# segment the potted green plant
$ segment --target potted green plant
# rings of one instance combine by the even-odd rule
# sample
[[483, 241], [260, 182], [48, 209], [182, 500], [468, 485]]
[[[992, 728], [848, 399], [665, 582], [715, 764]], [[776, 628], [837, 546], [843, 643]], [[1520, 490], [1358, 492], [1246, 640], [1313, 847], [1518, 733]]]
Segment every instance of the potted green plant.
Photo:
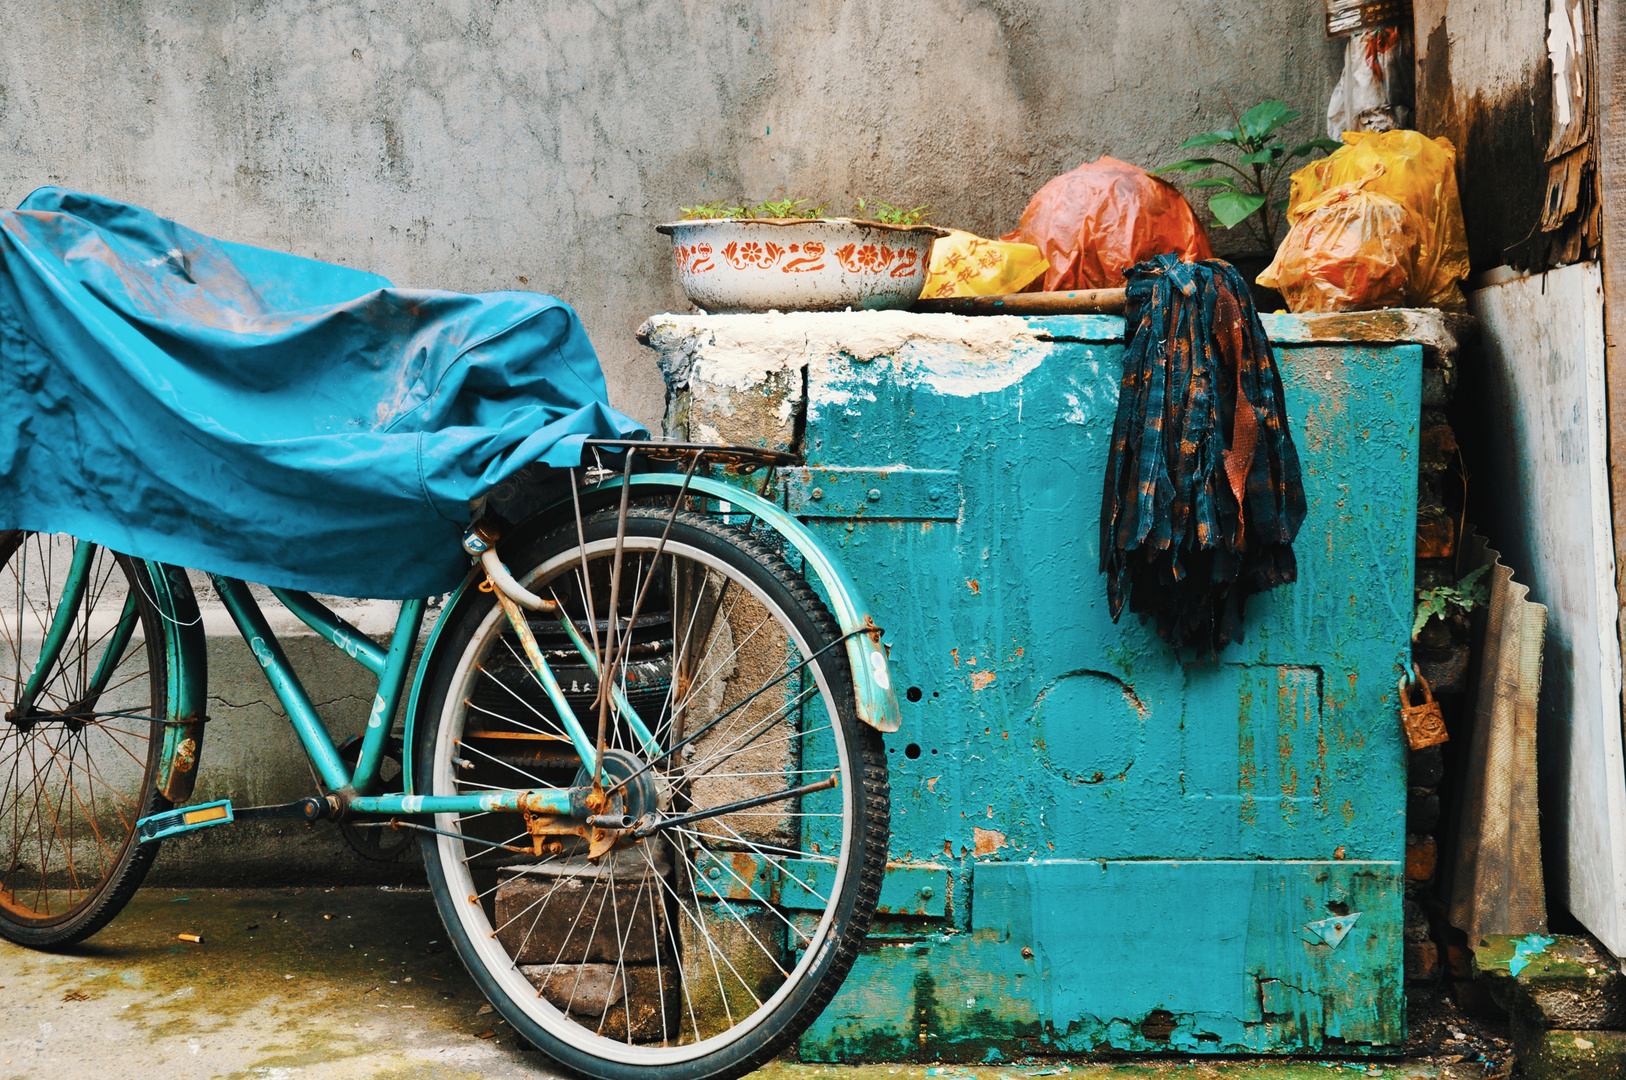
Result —
[[744, 206], [719, 201], [681, 208], [682, 218], [656, 227], [673, 238], [676, 267], [687, 296], [696, 306], [713, 313], [756, 312], [771, 310], [821, 310], [905, 308], [915, 301], [924, 287], [933, 241], [949, 231], [925, 223], [929, 206], [904, 207], [858, 199], [856, 217], [824, 217], [825, 204], [813, 206], [810, 199], [795, 197]]
[[1180, 150], [1216, 147], [1235, 155], [1234, 161], [1212, 156], [1191, 157], [1161, 167], [1156, 172], [1203, 172], [1214, 169], [1228, 170], [1232, 175], [1207, 176], [1187, 184], [1188, 188], [1212, 191], [1207, 205], [1215, 218], [1227, 231], [1244, 225], [1258, 250], [1230, 259], [1251, 280], [1271, 261], [1284, 226], [1288, 200], [1285, 193], [1278, 195], [1281, 182], [1293, 163], [1319, 152], [1337, 149], [1341, 144], [1320, 136], [1289, 148], [1278, 134], [1302, 113], [1275, 99], [1259, 103], [1239, 116], [1232, 105], [1235, 128], [1201, 133], [1182, 142]]

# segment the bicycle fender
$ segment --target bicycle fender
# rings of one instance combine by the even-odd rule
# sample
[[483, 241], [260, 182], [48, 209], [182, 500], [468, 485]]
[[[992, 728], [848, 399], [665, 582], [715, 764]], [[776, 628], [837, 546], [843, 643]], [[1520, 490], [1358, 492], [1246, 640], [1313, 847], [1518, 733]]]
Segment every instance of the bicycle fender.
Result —
[[438, 641], [450, 618], [471, 585], [475, 586], [483, 576], [476, 565], [443, 604], [420, 654], [407, 702], [403, 725], [402, 741], [404, 794], [416, 795], [414, 752], [421, 691], [428, 672], [436, 658]]
[[[876, 628], [862, 601], [857, 586], [842, 566], [799, 519], [780, 507], [749, 491], [709, 478], [695, 476], [687, 480], [690, 491], [704, 493], [753, 514], [781, 535], [799, 555], [822, 587], [842, 634], [847, 635], [845, 645], [850, 661], [859, 719], [881, 732], [896, 732], [901, 726], [901, 713], [892, 689], [885, 648], [880, 644], [881, 631]], [[634, 486], [683, 487], [686, 478], [676, 473], [633, 474], [629, 482]], [[604, 484], [606, 488], [621, 485], [618, 477]]]
[[157, 780], [158, 791], [173, 804], [184, 804], [191, 796], [195, 784], [204, 731], [207, 680], [205, 632], [186, 570], [149, 560], [144, 561], [155, 595], [148, 598], [157, 610], [165, 637], [169, 661], [166, 675], [167, 703], [164, 738]]

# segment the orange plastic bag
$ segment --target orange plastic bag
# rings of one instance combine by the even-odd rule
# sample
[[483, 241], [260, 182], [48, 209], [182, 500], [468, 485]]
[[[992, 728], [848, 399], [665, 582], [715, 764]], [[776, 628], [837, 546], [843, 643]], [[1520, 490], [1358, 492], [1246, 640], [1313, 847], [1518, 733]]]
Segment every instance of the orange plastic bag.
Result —
[[1312, 201], [1328, 189], [1359, 181], [1380, 166], [1383, 173], [1364, 185], [1365, 190], [1392, 198], [1414, 215], [1415, 243], [1409, 268], [1406, 303], [1461, 311], [1466, 305], [1459, 286], [1470, 271], [1465, 229], [1454, 173], [1455, 149], [1446, 138], [1430, 139], [1416, 131], [1394, 130], [1385, 132], [1351, 131], [1343, 134], [1346, 146], [1292, 174], [1288, 219], [1296, 223]]
[[966, 296], [999, 295], [1020, 292], [1044, 273], [1046, 264], [1040, 249], [1030, 244], [989, 240], [961, 230], [950, 230], [950, 235], [936, 240], [932, 248], [929, 271], [922, 293], [922, 298], [940, 298]]
[[1351, 311], [1400, 306], [1407, 302], [1407, 282], [1417, 236], [1415, 218], [1396, 200], [1366, 189], [1365, 185], [1381, 176], [1381, 166], [1360, 181], [1335, 187], [1304, 203], [1270, 266], [1257, 279], [1259, 285], [1279, 290], [1293, 313]]
[[1033, 197], [1021, 217], [1018, 228], [1001, 239], [1036, 245], [1048, 260], [1043, 285], [1044, 290], [1115, 288], [1125, 285], [1124, 270], [1155, 255], [1173, 252], [1190, 261], [1213, 257], [1206, 231], [1180, 192], [1169, 183], [1127, 163], [1105, 156], [1049, 180]]

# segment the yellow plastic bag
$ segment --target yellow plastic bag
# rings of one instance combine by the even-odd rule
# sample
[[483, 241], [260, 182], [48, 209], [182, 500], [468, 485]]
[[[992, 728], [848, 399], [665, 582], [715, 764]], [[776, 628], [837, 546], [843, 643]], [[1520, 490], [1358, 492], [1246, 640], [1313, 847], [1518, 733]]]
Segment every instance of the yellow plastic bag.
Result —
[[1019, 292], [1045, 273], [1047, 264], [1039, 248], [1030, 244], [989, 240], [961, 230], [951, 230], [950, 236], [938, 238], [934, 243], [928, 275], [921, 298], [939, 298], [1007, 294]]
[[1309, 203], [1328, 189], [1359, 181], [1381, 165], [1382, 174], [1363, 186], [1365, 190], [1391, 198], [1415, 215], [1416, 239], [1410, 263], [1405, 303], [1462, 311], [1466, 306], [1460, 287], [1469, 270], [1465, 231], [1454, 171], [1455, 149], [1447, 139], [1430, 139], [1416, 131], [1396, 130], [1384, 132], [1351, 131], [1343, 134], [1346, 145], [1328, 156], [1293, 173], [1287, 219], [1295, 224], [1309, 209]]
[[1358, 181], [1334, 187], [1303, 203], [1272, 264], [1257, 279], [1260, 285], [1280, 290], [1292, 312], [1354, 311], [1406, 305], [1407, 285], [1418, 229], [1416, 216], [1395, 200], [1367, 188], [1384, 173], [1381, 165]]

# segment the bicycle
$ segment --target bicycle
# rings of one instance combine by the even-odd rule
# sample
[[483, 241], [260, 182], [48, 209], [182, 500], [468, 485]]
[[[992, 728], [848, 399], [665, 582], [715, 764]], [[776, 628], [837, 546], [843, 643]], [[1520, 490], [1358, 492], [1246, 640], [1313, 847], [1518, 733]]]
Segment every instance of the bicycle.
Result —
[[321, 782], [314, 796], [277, 806], [189, 805], [207, 724], [202, 620], [186, 571], [62, 536], [0, 532], [9, 581], [0, 592], [0, 697], [0, 936], [30, 948], [60, 948], [97, 932], [130, 899], [166, 836], [258, 818], [337, 821], [354, 843], [385, 859], [418, 837], [432, 894], [451, 941], [481, 990], [513, 1029], [563, 1066], [603, 1079], [737, 1077], [789, 1046], [839, 989], [870, 926], [886, 864], [890, 798], [881, 732], [899, 726], [883, 645], [849, 578], [799, 521], [743, 485], [752, 474], [796, 460], [770, 451], [680, 443], [589, 439], [581, 468], [569, 470], [569, 492], [516, 526], [487, 508], [463, 540], [473, 564], [414, 659], [427, 601], [403, 600], [388, 647], [361, 633], [308, 593], [272, 587], [280, 603], [379, 681], [364, 734], [337, 746], [300, 684], [247, 583], [210, 574], [213, 587], [268, 678]]

